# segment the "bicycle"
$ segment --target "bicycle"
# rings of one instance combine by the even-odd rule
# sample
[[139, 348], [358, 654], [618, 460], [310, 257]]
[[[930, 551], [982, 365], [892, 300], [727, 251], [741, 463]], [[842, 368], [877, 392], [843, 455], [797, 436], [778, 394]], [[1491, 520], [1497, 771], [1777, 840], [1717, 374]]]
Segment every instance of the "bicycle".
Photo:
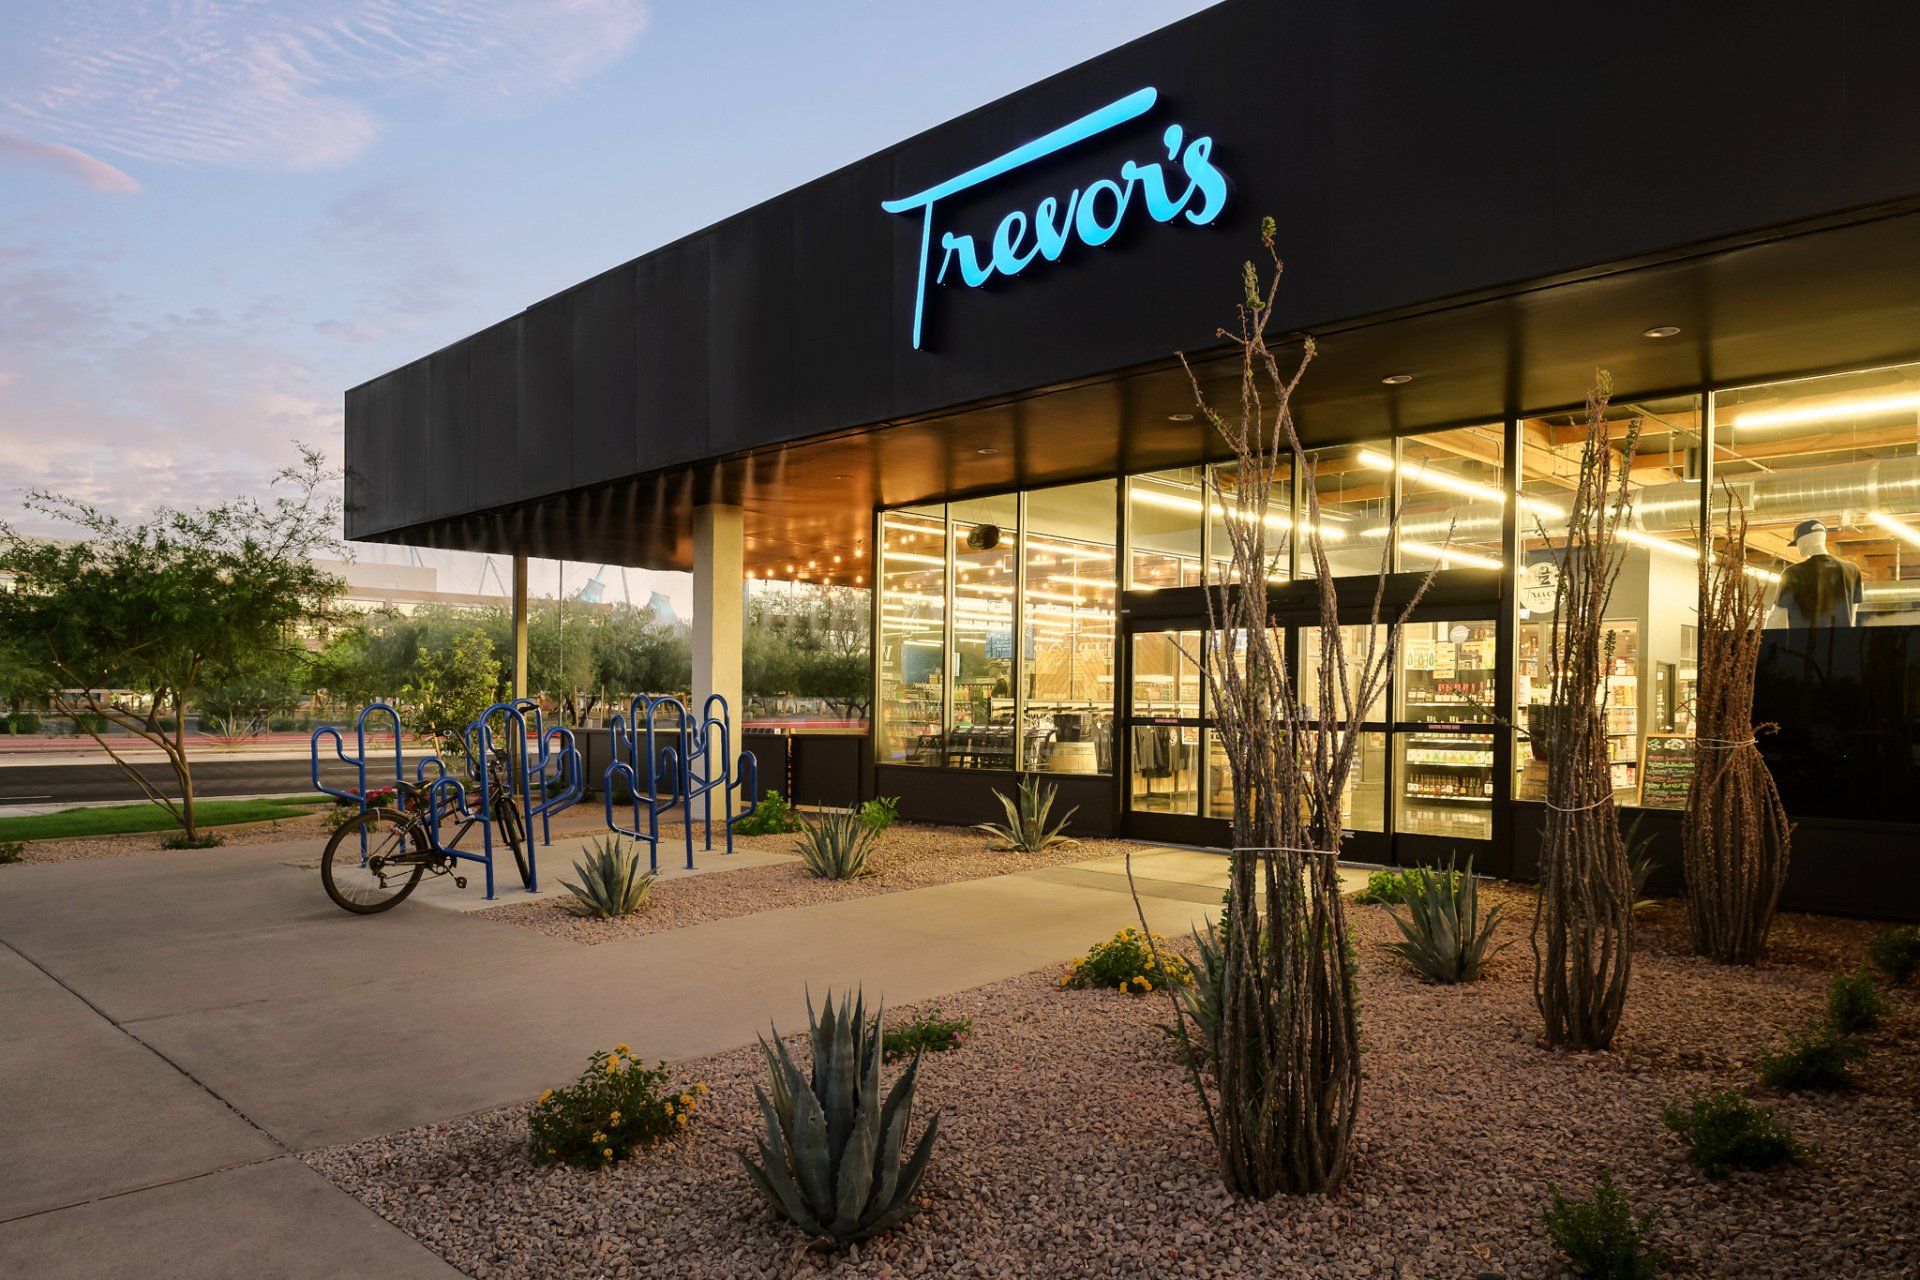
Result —
[[[455, 853], [463, 836], [484, 819], [479, 808], [460, 811], [460, 824], [449, 841], [438, 842], [436, 815], [430, 813], [435, 789], [403, 783], [396, 784], [396, 807], [373, 807], [350, 819], [334, 832], [322, 856], [321, 873], [326, 893], [335, 904], [354, 914], [371, 914], [391, 909], [411, 894], [425, 874], [450, 875], [460, 859]], [[494, 750], [488, 758], [486, 794], [491, 824], [511, 850], [524, 888], [531, 888], [532, 878], [526, 851], [527, 830], [502, 751]], [[454, 875], [455, 887], [466, 888], [466, 877]]]

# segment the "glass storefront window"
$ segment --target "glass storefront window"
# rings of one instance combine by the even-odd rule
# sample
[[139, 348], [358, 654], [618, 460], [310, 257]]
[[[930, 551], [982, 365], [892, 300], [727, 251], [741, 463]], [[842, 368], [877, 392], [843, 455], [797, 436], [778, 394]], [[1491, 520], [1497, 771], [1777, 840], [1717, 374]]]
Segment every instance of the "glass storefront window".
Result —
[[1198, 585], [1202, 582], [1203, 531], [1207, 506], [1204, 468], [1196, 467], [1131, 477], [1129, 484], [1129, 520], [1131, 548], [1128, 582], [1129, 589], [1152, 590]]
[[[1617, 402], [1609, 408], [1609, 430], [1617, 451], [1616, 466], [1628, 467], [1628, 517], [1620, 533], [1623, 555], [1607, 614], [1612, 631], [1602, 692], [1616, 800], [1639, 804], [1648, 733], [1690, 733], [1696, 667], [1694, 638], [1697, 622], [1703, 404], [1694, 396], [1657, 401]], [[1515, 673], [1515, 797], [1535, 800], [1545, 797], [1544, 743], [1536, 740], [1555, 728], [1549, 708], [1554, 655], [1559, 651], [1552, 620], [1553, 598], [1585, 433], [1584, 411], [1526, 417], [1521, 423], [1520, 580]], [[1633, 458], [1624, 457], [1624, 441], [1635, 418], [1641, 425]]]
[[[1290, 463], [1277, 464], [1269, 483], [1266, 520], [1267, 528], [1265, 576], [1270, 583], [1284, 583], [1291, 577], [1292, 491]], [[1233, 563], [1234, 556], [1228, 522], [1238, 519], [1238, 464], [1221, 464], [1212, 469], [1219, 491], [1217, 497], [1210, 496], [1210, 541], [1208, 556], [1211, 563], [1209, 582], [1239, 581]], [[1257, 495], [1249, 493], [1249, 504], [1257, 504]]]
[[[1391, 444], [1382, 442], [1322, 449], [1308, 453], [1309, 482], [1317, 492], [1320, 516], [1319, 535], [1332, 576], [1373, 575], [1381, 570], [1389, 530], [1392, 486]], [[1302, 522], [1296, 577], [1312, 576], [1317, 572], [1309, 541], [1307, 498], [1303, 491], [1300, 518]]]
[[1022, 629], [1025, 637], [1023, 767], [1047, 773], [1111, 773], [1116, 593], [1115, 522], [1118, 484], [1111, 480], [1030, 492], [1026, 503], [1026, 580]]
[[952, 728], [948, 740], [948, 763], [955, 767], [1011, 770], [1017, 767], [1015, 709], [1015, 654], [1014, 637], [1019, 551], [1017, 495], [1008, 494], [950, 504], [954, 573], [953, 600]]
[[1204, 637], [1200, 631], [1139, 633], [1132, 636], [1131, 669], [1131, 773], [1128, 792], [1130, 806], [1139, 811], [1195, 814], [1200, 787], [1199, 747], [1202, 675], [1199, 665]]
[[1715, 546], [1721, 545], [1727, 485], [1746, 515], [1748, 566], [1768, 576], [1773, 595], [1767, 627], [1790, 629], [1920, 622], [1920, 363], [1720, 391], [1713, 398]]
[[879, 685], [876, 701], [878, 759], [888, 763], [936, 765], [944, 763], [945, 616], [947, 547], [944, 513], [937, 508], [932, 512], [902, 510], [883, 513], [880, 556]]
[[[1301, 656], [1298, 686], [1302, 714], [1310, 719], [1319, 719], [1321, 636], [1318, 626], [1303, 626], [1298, 631]], [[1340, 628], [1343, 665], [1346, 669], [1348, 696], [1356, 696], [1362, 667], [1368, 656], [1368, 630], [1365, 626], [1347, 625]], [[1373, 704], [1361, 710], [1360, 721], [1367, 722], [1379, 720], [1387, 688], [1384, 682]], [[1386, 638], [1386, 628], [1382, 626], [1373, 628], [1373, 643], [1376, 657]], [[1342, 715], [1343, 693], [1336, 687], [1330, 694], [1336, 716]]]
[[[1397, 554], [1402, 571], [1426, 572], [1437, 563], [1443, 568], [1500, 569], [1505, 493], [1503, 428], [1498, 424], [1457, 429], [1407, 437], [1400, 442], [1397, 470], [1400, 499]], [[1366, 450], [1361, 457], [1371, 464], [1393, 467], [1393, 460], [1377, 450]]]

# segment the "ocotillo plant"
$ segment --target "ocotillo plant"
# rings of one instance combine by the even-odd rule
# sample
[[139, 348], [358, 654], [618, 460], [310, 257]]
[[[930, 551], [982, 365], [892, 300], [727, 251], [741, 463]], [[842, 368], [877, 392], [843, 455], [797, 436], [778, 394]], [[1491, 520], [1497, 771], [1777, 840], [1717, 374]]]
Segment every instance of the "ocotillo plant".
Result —
[[1756, 744], [1752, 711], [1757, 667], [1767, 606], [1765, 581], [1749, 570], [1746, 559], [1746, 517], [1737, 495], [1728, 487], [1724, 550], [1700, 559], [1700, 660], [1696, 696], [1696, 770], [1688, 792], [1682, 825], [1683, 864], [1695, 950], [1728, 964], [1754, 964], [1761, 958], [1789, 867], [1791, 828], [1772, 775]]
[[1335, 1190], [1346, 1173], [1361, 1081], [1354, 970], [1338, 877], [1342, 800], [1362, 733], [1358, 727], [1384, 688], [1413, 599], [1388, 626], [1380, 626], [1382, 592], [1377, 585], [1363, 649], [1349, 662], [1335, 582], [1320, 541], [1318, 496], [1310, 482], [1300, 534], [1317, 572], [1320, 649], [1317, 704], [1304, 707], [1270, 623], [1267, 585], [1285, 565], [1286, 546], [1272, 535], [1289, 521], [1272, 513], [1276, 498], [1286, 512], [1289, 474], [1312, 475], [1294, 425], [1289, 401], [1314, 354], [1310, 339], [1291, 373], [1284, 372], [1266, 333], [1281, 270], [1269, 218], [1261, 234], [1273, 271], [1265, 283], [1252, 263], [1246, 263], [1237, 329], [1219, 331], [1241, 352], [1239, 406], [1217, 411], [1194, 378], [1195, 400], [1236, 460], [1226, 481], [1212, 471], [1209, 490], [1222, 512], [1232, 561], [1228, 583], [1206, 592], [1209, 616], [1200, 661], [1219, 741], [1231, 767], [1235, 822], [1218, 1028], [1204, 1051], [1188, 1034], [1177, 1003], [1176, 1014], [1192, 1077], [1228, 1188], [1250, 1197]]
[[1630, 422], [1617, 461], [1607, 418], [1610, 381], [1602, 372], [1587, 399], [1586, 434], [1566, 535], [1557, 544], [1542, 525], [1538, 534], [1562, 563], [1553, 616], [1559, 647], [1549, 697], [1565, 719], [1547, 743], [1547, 815], [1532, 941], [1535, 958], [1534, 992], [1549, 1046], [1595, 1051], [1609, 1047], [1621, 1016], [1630, 975], [1634, 892], [1627, 848], [1619, 830], [1600, 697], [1613, 646], [1605, 615], [1622, 559], [1618, 534], [1629, 513], [1631, 460], [1637, 444], [1639, 421]]

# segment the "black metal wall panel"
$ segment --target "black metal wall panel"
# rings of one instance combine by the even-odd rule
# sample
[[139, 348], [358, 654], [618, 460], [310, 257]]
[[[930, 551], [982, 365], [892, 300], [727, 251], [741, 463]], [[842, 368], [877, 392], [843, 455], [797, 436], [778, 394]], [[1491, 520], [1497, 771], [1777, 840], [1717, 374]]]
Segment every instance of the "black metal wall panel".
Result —
[[[1444, 5], [1418, 0], [1347, 4], [1231, 0], [632, 262], [632, 307], [621, 305], [617, 272], [529, 309], [514, 370], [519, 452], [509, 500], [530, 500], [635, 468], [641, 472], [1050, 387], [1208, 346], [1262, 215], [1274, 215], [1290, 270], [1275, 321], [1282, 330], [1310, 330], [1645, 257], [1678, 254], [1752, 232], [1920, 197], [1920, 96], [1909, 92], [1911, 52], [1920, 46], [1920, 7], [1898, 1], [1537, 5], [1533, 0]], [[1152, 223], [1135, 210], [1108, 246], [1071, 245], [1059, 259], [981, 289], [930, 285], [925, 350], [908, 341], [918, 269], [919, 217], [887, 215], [879, 201], [933, 185], [1147, 85], [1161, 94], [1152, 113], [943, 203], [939, 225], [987, 241], [999, 217], [1156, 158], [1169, 123], [1215, 138], [1215, 159], [1233, 184], [1224, 215], [1210, 227]], [[374, 490], [355, 531], [370, 535], [479, 510], [483, 481], [438, 469], [401, 488]], [[356, 419], [400, 407], [395, 432], [425, 436], [424, 400], [349, 397], [348, 463], [376, 462], [385, 443]], [[630, 400], [637, 454], [614, 429]]]
[[635, 319], [635, 273], [630, 266], [611, 271], [569, 292], [572, 311], [572, 384], [571, 483], [577, 486], [630, 475], [642, 470], [639, 443], [636, 372], [631, 350]]
[[515, 452], [500, 459], [515, 458], [518, 484], [524, 493], [554, 493], [571, 486], [575, 424], [573, 410], [573, 298], [570, 292], [531, 307], [522, 316], [517, 395], [517, 433]]
[[[507, 505], [520, 497], [523, 486], [518, 473], [519, 428], [519, 366], [522, 323], [518, 317], [480, 332], [471, 340], [469, 370], [473, 383], [473, 394], [462, 436], [463, 446], [474, 455], [473, 475], [475, 508], [486, 509]], [[510, 459], [515, 465], [500, 465]]]

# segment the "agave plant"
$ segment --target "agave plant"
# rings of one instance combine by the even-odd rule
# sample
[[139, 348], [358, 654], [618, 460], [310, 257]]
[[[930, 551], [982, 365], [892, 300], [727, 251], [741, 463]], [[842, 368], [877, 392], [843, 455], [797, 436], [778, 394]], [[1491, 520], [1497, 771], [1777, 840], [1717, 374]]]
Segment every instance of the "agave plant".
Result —
[[938, 1116], [928, 1121], [910, 1155], [905, 1158], [919, 1058], [918, 1053], [882, 1099], [881, 1076], [883, 1030], [881, 1014], [868, 1023], [863, 997], [843, 1000], [837, 1011], [829, 992], [821, 1016], [815, 1017], [810, 996], [808, 1003], [812, 1056], [811, 1079], [804, 1077], [775, 1032], [773, 1041], [761, 1040], [771, 1076], [767, 1088], [755, 1087], [765, 1126], [756, 1163], [744, 1150], [739, 1154], [756, 1187], [774, 1210], [825, 1246], [866, 1240], [891, 1229], [911, 1213], [910, 1201], [923, 1176], [938, 1130]]
[[1057, 824], [1049, 826], [1050, 812], [1056, 796], [1056, 787], [1030, 778], [1019, 783], [1016, 802], [997, 790], [993, 793], [1002, 805], [1007, 819], [1005, 824], [983, 823], [974, 828], [997, 839], [996, 848], [1004, 851], [1039, 852], [1058, 846], [1069, 846], [1079, 843], [1061, 834], [1078, 807], [1068, 811]]
[[1201, 1061], [1207, 1064], [1217, 1064], [1227, 979], [1226, 921], [1224, 915], [1219, 922], [1207, 921], [1203, 932], [1195, 930], [1193, 934], [1199, 961], [1193, 966], [1194, 980], [1191, 986], [1174, 988], [1186, 1015], [1193, 1022], [1196, 1035], [1193, 1047]]
[[1470, 859], [1461, 875], [1454, 876], [1450, 865], [1444, 873], [1421, 868], [1412, 871], [1413, 882], [1405, 902], [1409, 913], [1404, 917], [1389, 905], [1387, 909], [1404, 938], [1388, 948], [1429, 981], [1444, 983], [1472, 982], [1478, 978], [1486, 962], [1510, 944], [1490, 947], [1502, 911], [1496, 905], [1482, 921], [1478, 913], [1477, 888]]
[[575, 897], [571, 907], [577, 914], [601, 918], [615, 918], [635, 912], [647, 900], [656, 878], [654, 874], [641, 869], [637, 849], [623, 840], [602, 837], [589, 844], [585, 857], [572, 868], [582, 883], [561, 882]]
[[817, 818], [802, 817], [796, 847], [809, 871], [818, 877], [833, 880], [854, 878], [871, 873], [868, 863], [879, 836], [863, 819], [859, 810], [826, 810]]

